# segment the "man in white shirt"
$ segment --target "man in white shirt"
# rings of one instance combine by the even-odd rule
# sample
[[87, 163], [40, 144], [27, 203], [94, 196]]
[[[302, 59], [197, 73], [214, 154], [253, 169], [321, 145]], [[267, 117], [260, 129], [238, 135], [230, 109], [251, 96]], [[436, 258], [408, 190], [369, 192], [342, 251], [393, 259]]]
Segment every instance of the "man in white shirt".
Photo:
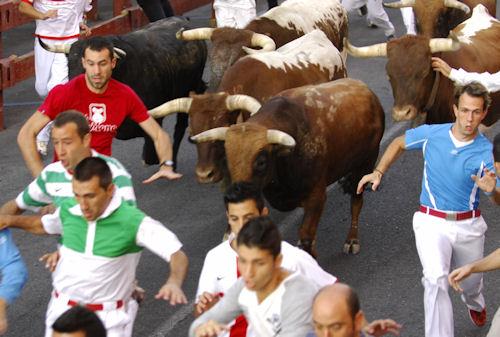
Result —
[[316, 285], [298, 272], [291, 272], [281, 267], [283, 256], [281, 252], [282, 240], [278, 229], [268, 217], [257, 217], [248, 221], [239, 232], [237, 238], [238, 266], [241, 276], [214, 307], [205, 312], [192, 323], [189, 333], [190, 337], [206, 337], [219, 336], [224, 331], [230, 330], [228, 324], [242, 313], [248, 321], [255, 335], [261, 337], [274, 337], [278, 336], [301, 337], [312, 331], [311, 314], [312, 301], [318, 289]]
[[[211, 308], [228, 290], [237, 280], [240, 275], [237, 266], [238, 256], [237, 252], [236, 237], [246, 222], [255, 217], [268, 215], [269, 211], [265, 204], [261, 193], [253, 184], [241, 182], [231, 185], [227, 190], [224, 197], [228, 222], [231, 232], [228, 239], [212, 249], [207, 253], [200, 277], [197, 294], [197, 302], [195, 306], [195, 315], [199, 315]], [[308, 278], [319, 288], [334, 283], [336, 278], [323, 270], [309, 254], [283, 240], [281, 246], [282, 261], [281, 266], [292, 272], [297, 271]], [[230, 327], [230, 331], [223, 336], [239, 337], [250, 336], [251, 332], [247, 330], [247, 322], [243, 317], [239, 317]]]

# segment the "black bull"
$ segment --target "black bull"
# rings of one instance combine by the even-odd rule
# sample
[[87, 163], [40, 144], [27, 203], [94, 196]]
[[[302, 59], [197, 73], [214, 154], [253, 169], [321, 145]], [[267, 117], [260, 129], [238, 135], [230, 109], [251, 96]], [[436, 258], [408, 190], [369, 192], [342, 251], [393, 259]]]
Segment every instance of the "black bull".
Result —
[[[112, 75], [113, 78], [130, 86], [142, 100], [149, 110], [165, 102], [175, 98], [188, 96], [190, 92], [204, 93], [206, 86], [202, 79], [203, 71], [207, 56], [205, 41], [181, 41], [176, 39], [175, 33], [182, 28], [187, 29], [192, 28], [186, 19], [179, 17], [171, 17], [148, 25], [136, 31], [123, 35], [111, 35], [107, 37], [114, 46], [124, 51], [126, 55], [119, 58]], [[158, 160], [154, 145], [150, 137], [137, 124], [127, 117], [118, 130], [116, 138], [123, 140], [139, 137], [145, 137], [142, 157], [146, 164], [157, 164]], [[72, 44], [68, 57], [69, 79], [84, 72], [81, 61], [84, 41], [78, 41]], [[180, 113], [177, 117], [174, 134], [173, 149], [173, 157], [175, 164], [178, 151], [188, 123], [188, 115]], [[161, 125], [163, 117], [156, 121]]]

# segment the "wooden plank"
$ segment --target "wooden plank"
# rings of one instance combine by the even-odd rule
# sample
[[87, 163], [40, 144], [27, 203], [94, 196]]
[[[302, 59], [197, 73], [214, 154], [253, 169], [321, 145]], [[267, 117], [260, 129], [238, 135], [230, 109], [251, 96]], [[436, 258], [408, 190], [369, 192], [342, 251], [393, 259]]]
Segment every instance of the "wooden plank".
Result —
[[31, 52], [18, 57], [19, 56], [14, 55], [0, 60], [0, 64], [2, 71], [0, 90], [11, 87], [20, 82], [32, 77], [34, 74], [34, 54], [35, 53]]
[[19, 0], [0, 0], [0, 32], [4, 32], [10, 29], [29, 22], [33, 20], [28, 17], [22, 14], [18, 10], [18, 6]]
[[212, 3], [212, 0], [169, 0], [172, 7], [176, 15], [180, 15], [185, 13], [186, 12], [197, 8], [208, 4]]

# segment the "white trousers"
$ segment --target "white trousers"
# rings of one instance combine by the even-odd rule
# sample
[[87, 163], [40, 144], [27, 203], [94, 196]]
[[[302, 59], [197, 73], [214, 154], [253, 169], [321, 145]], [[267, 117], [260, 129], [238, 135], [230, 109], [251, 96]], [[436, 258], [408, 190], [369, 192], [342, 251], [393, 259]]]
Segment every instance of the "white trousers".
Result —
[[486, 337], [499, 337], [500, 335], [500, 307], [499, 307], [496, 312], [494, 317], [492, 321], [490, 329]]
[[374, 24], [379, 27], [383, 29], [385, 36], [394, 35], [395, 31], [394, 27], [389, 18], [382, 4], [382, 0], [342, 0], [342, 4], [347, 11], [352, 11], [357, 9], [365, 5], [367, 6], [367, 18], [368, 22]]
[[235, 7], [229, 7], [225, 6], [215, 5], [214, 7], [216, 20], [217, 22], [217, 27], [243, 28], [252, 20], [256, 17], [256, 8], [243, 9]]
[[406, 28], [406, 34], [412, 35], [416, 35], [415, 19], [413, 11], [414, 10], [410, 7], [405, 7], [400, 9], [403, 21]]
[[[450, 297], [448, 291], [449, 287], [447, 277], [451, 269], [482, 259], [484, 247], [484, 236], [487, 226], [483, 218], [479, 217], [460, 221], [450, 221], [420, 212], [415, 212], [413, 219], [413, 226], [418, 254], [423, 268], [423, 274], [422, 283], [424, 287], [425, 337], [454, 337], [453, 311]], [[486, 306], [482, 292], [482, 273], [472, 275], [465, 280], [461, 284], [464, 291], [461, 297], [469, 309], [480, 311]]]
[[[124, 307], [123, 305], [120, 309], [97, 311], [95, 312], [103, 323], [107, 331], [107, 337], [132, 337], [133, 325], [137, 314], [138, 306], [137, 302], [133, 299], [130, 299]], [[49, 303], [46, 315], [46, 326], [45, 337], [52, 337], [53, 332], [51, 327], [58, 317], [72, 307], [67, 304], [68, 302], [68, 298], [64, 296], [60, 296], [56, 299], [53, 295]]]

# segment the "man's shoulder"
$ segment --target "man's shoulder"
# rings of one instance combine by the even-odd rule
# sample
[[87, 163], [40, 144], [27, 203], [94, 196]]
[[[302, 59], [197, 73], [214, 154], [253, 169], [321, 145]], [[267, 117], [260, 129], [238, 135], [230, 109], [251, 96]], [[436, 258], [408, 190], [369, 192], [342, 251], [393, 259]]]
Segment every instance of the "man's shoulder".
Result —
[[130, 176], [129, 172], [127, 170], [123, 164], [117, 159], [113, 157], [104, 155], [97, 152], [93, 151], [93, 155], [94, 157], [98, 157], [104, 160], [110, 168], [112, 173], [113, 177], [119, 175], [125, 175]]
[[66, 171], [64, 167], [61, 162], [62, 161], [59, 161], [51, 163], [44, 167], [39, 176], [41, 179], [45, 180], [49, 179], [55, 175], [62, 176], [63, 178], [66, 174]]
[[234, 252], [232, 249], [228, 241], [227, 240], [220, 243], [219, 244], [208, 251], [206, 256], [206, 260], [210, 260], [219, 261], [222, 259], [227, 260], [229, 256], [233, 258]]
[[125, 92], [129, 93], [130, 92], [135, 94], [135, 91], [128, 85], [113, 78], [110, 78], [108, 85], [108, 87], [109, 89], [118, 91]]
[[293, 293], [296, 292], [301, 293], [303, 297], [308, 297], [313, 296], [317, 293], [317, 288], [312, 281], [305, 276], [298, 272], [294, 272], [287, 277], [283, 282], [285, 288], [285, 292], [289, 292]]

